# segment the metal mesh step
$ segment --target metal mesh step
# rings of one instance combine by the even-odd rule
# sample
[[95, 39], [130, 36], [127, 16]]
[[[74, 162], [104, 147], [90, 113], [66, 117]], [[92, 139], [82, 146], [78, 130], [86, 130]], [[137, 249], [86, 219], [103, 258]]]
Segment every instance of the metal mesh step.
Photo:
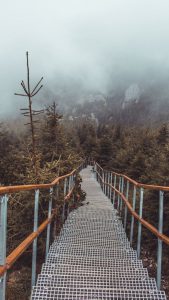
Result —
[[110, 259], [99, 257], [91, 257], [77, 256], [61, 255], [57, 255], [59, 256], [51, 257], [49, 255], [46, 261], [47, 263], [51, 263], [58, 264], [56, 263], [69, 264], [75, 264], [85, 266], [99, 266], [105, 268], [103, 267], [108, 267], [112, 268], [116, 267], [120, 268], [125, 265], [125, 266], [132, 265], [133, 267], [135, 266], [137, 267], [141, 265], [142, 267], [142, 262], [137, 260], [121, 259], [120, 260], [114, 259]]
[[50, 277], [43, 274], [40, 274], [37, 281], [37, 286], [53, 287], [57, 286], [58, 287], [66, 287], [68, 286], [72, 288], [78, 288], [76, 289], [85, 288], [93, 288], [106, 289], [110, 288], [117, 291], [119, 289], [124, 290], [128, 289], [143, 290], [141, 289], [148, 290], [157, 290], [155, 279], [144, 278], [130, 277], [117, 277], [112, 280], [111, 278], [103, 278], [91, 276], [89, 277], [81, 276], [65, 275], [60, 276], [56, 275]]
[[156, 300], [160, 299], [162, 300], [166, 299], [164, 292], [160, 292], [153, 290], [147, 290], [149, 291], [142, 290], [136, 291], [138, 290], [120, 290], [116, 291], [109, 289], [103, 290], [105, 289], [87, 288], [83, 288], [59, 287], [54, 287], [38, 286], [33, 289], [32, 298], [32, 300], [43, 300], [47, 299], [52, 300], [56, 299], [59, 300], [93, 300], [107, 299], [116, 300], [133, 299]]
[[103, 267], [105, 268], [100, 267], [92, 266], [93, 267], [80, 265], [64, 264], [59, 263], [57, 264], [52, 264], [46, 263], [48, 264], [43, 264], [41, 272], [41, 274], [45, 274], [49, 275], [54, 274], [63, 274], [61, 275], [68, 274], [73, 274], [78, 275], [76, 274], [82, 275], [102, 277], [112, 278], [121, 277], [131, 276], [144, 277], [148, 277], [148, 273], [147, 269], [143, 268], [142, 266], [124, 265], [119, 268], [119, 266], [114, 266], [113, 268]]
[[[130, 243], [125, 241], [124, 242], [120, 241], [110, 241], [104, 240], [94, 241], [90, 240], [86, 241], [87, 240], [81, 240], [80, 245], [82, 247], [88, 247], [86, 246], [94, 247], [109, 248], [111, 249], [117, 247], [115, 246], [120, 246], [124, 248], [130, 248]], [[59, 241], [58, 239], [57, 244], [60, 247], [66, 247], [73, 246], [71, 247], [79, 246], [78, 239], [74, 240], [71, 240], [67, 241], [63, 240]], [[55, 244], [52, 245], [56, 245], [56, 242]]]
[[134, 251], [130, 250], [127, 252], [124, 250], [120, 249], [108, 251], [110, 249], [105, 250], [101, 249], [98, 249], [94, 250], [90, 248], [88, 249], [81, 249], [83, 250], [68, 248], [69, 249], [59, 248], [51, 248], [48, 257], [50, 258], [59, 256], [59, 254], [63, 255], [65, 254], [69, 256], [79, 256], [96, 257], [100, 257], [112, 259], [110, 258], [123, 259], [121, 258], [131, 259], [137, 259], [137, 253]]

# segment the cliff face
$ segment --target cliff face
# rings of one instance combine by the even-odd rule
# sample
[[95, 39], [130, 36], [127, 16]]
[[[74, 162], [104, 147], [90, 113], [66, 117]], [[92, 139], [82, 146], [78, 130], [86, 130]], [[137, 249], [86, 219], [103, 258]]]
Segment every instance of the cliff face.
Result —
[[81, 104], [77, 103], [71, 106], [67, 111], [67, 116], [73, 120], [78, 118], [96, 120], [96, 124], [107, 123], [112, 123], [136, 126], [159, 124], [168, 121], [169, 109], [169, 101], [165, 98], [158, 101], [156, 96], [150, 93], [144, 93], [140, 94], [135, 90], [130, 96], [128, 91], [126, 96], [124, 93], [119, 93], [113, 96], [104, 97], [104, 101], [96, 98], [92, 101], [87, 100]]

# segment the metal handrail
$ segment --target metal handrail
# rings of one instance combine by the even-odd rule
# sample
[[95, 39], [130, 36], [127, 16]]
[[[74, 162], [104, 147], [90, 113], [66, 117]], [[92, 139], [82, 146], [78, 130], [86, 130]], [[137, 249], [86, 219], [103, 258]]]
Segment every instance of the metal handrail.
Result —
[[107, 171], [109, 170], [103, 169], [97, 162], [96, 165], [97, 166], [103, 171], [106, 172], [111, 172], [113, 175], [120, 176], [127, 180], [131, 183], [137, 187], [143, 188], [149, 190], [154, 190], [165, 191], [169, 191], [169, 186], [152, 185], [144, 184], [140, 183], [125, 175], [121, 173], [117, 173], [112, 171]]
[[[48, 184], [40, 184], [24, 185], [12, 186], [0, 187], [0, 299], [5, 300], [6, 280], [6, 273], [18, 259], [27, 249], [33, 242], [32, 263], [32, 286], [34, 286], [36, 281], [36, 270], [37, 248], [37, 238], [47, 227], [46, 248], [46, 256], [49, 250], [50, 238], [50, 225], [58, 211], [58, 209], [52, 209], [52, 205], [53, 189], [56, 188], [57, 193], [61, 182], [64, 182], [63, 191], [63, 207], [62, 218], [64, 222], [65, 216], [65, 207], [66, 203], [72, 195], [75, 187], [75, 180], [77, 173], [86, 165], [84, 160], [80, 166], [64, 176], [58, 177], [55, 180]], [[35, 190], [34, 215], [34, 229], [32, 233], [28, 236], [6, 257], [6, 245], [7, 223], [7, 212], [8, 194], [14, 193], [22, 191], [29, 191], [31, 190]], [[48, 211], [48, 219], [47, 217], [39, 227], [38, 225], [38, 217], [39, 195], [39, 189], [49, 189], [50, 193]]]
[[[130, 240], [131, 245], [133, 240], [134, 224], [135, 218], [138, 222], [137, 252], [139, 258], [140, 257], [141, 241], [142, 229], [142, 225], [146, 228], [158, 238], [157, 261], [157, 285], [159, 290], [161, 285], [162, 257], [162, 245], [163, 241], [166, 245], [169, 245], [169, 237], [163, 233], [163, 212], [164, 192], [169, 191], [169, 187], [160, 186], [156, 185], [152, 185], [142, 184], [135, 181], [125, 175], [103, 169], [98, 163], [95, 164], [96, 176], [97, 180], [101, 186], [104, 192], [112, 201], [114, 207], [116, 199], [117, 194], [117, 209], [121, 215], [123, 202], [125, 204], [124, 221], [124, 227], [126, 230], [127, 214], [128, 210], [131, 215]], [[159, 191], [159, 216], [158, 229], [147, 221], [142, 218], [143, 210], [143, 205], [144, 189], [151, 190], [155, 190]], [[136, 193], [138, 187], [140, 192], [139, 214], [135, 211], [136, 205]], [[133, 192], [132, 205], [128, 199], [129, 195], [129, 185], [133, 184]], [[126, 187], [126, 191], [124, 195], [124, 187]], [[118, 189], [117, 184], [119, 184]]]
[[48, 189], [55, 186], [55, 185], [72, 175], [78, 170], [76, 169], [75, 168], [72, 172], [67, 174], [63, 176], [58, 177], [50, 183], [46, 184], [38, 184], [24, 185], [10, 186], [0, 187], [0, 195], [5, 194], [9, 194], [22, 191], [26, 191], [38, 189]]

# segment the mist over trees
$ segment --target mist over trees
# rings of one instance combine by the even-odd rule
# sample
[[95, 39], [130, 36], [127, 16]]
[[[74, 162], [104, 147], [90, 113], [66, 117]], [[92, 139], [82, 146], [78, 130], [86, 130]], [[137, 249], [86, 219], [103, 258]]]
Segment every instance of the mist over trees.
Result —
[[[124, 109], [115, 106], [109, 98], [104, 101], [96, 101], [74, 106], [74, 115], [70, 108], [70, 114], [63, 115], [59, 110], [57, 103], [53, 102], [45, 108], [43, 115], [40, 115], [38, 127], [36, 133], [37, 175], [36, 179], [41, 183], [47, 183], [52, 181], [56, 177], [64, 174], [78, 166], [83, 159], [90, 157], [100, 163], [103, 168], [123, 173], [140, 182], [144, 183], [162, 185], [169, 185], [169, 174], [168, 170], [169, 160], [169, 128], [168, 123], [164, 122], [160, 119], [149, 122], [146, 112], [147, 108], [141, 102], [132, 104]], [[1, 123], [0, 128], [0, 181], [1, 185], [8, 185], [27, 184], [35, 182], [35, 174], [32, 166], [31, 143], [31, 137], [29, 127], [22, 125], [20, 130], [9, 127], [7, 123]], [[32, 229], [32, 225], [33, 202], [27, 199], [33, 199], [33, 194], [29, 193], [24, 195], [17, 194], [10, 196], [8, 215], [9, 232], [8, 237], [8, 253], [17, 246]], [[145, 203], [146, 219], [156, 226], [158, 219], [157, 213], [158, 209], [158, 195], [150, 192], [147, 196], [148, 201]], [[40, 207], [43, 208], [40, 214], [40, 220], [43, 219], [47, 211], [47, 205], [46, 196], [40, 196]], [[156, 256], [154, 243], [149, 244], [149, 234], [143, 231], [143, 237], [146, 242], [147, 248], [151, 250], [152, 256]], [[165, 201], [165, 220], [169, 217], [169, 213], [168, 201]], [[164, 248], [164, 259], [167, 266], [168, 262], [167, 249]], [[43, 255], [44, 249], [43, 238], [40, 242], [40, 250]], [[169, 234], [167, 223], [165, 221], [164, 233]], [[136, 112], [136, 107], [139, 108], [140, 114]], [[165, 200], [169, 199], [168, 193], [166, 194]], [[166, 276], [169, 276], [167, 269], [165, 269]], [[19, 231], [22, 226], [22, 233]], [[16, 266], [16, 270], [21, 267]], [[23, 263], [24, 267], [28, 267]]]

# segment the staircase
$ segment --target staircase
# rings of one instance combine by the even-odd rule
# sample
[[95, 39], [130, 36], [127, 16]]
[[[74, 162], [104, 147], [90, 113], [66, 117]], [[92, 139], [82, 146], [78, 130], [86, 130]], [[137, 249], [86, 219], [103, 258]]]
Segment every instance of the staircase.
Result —
[[124, 231], [122, 223], [115, 209], [113, 209], [111, 202], [103, 193], [99, 185], [96, 181], [90, 166], [81, 172], [82, 180], [83, 178], [82, 188], [86, 193], [86, 199], [83, 206], [70, 213], [58, 237], [51, 246], [46, 262], [42, 266], [41, 274], [38, 277], [36, 285], [33, 289], [31, 299], [34, 300], [51, 299], [49, 300], [60, 299], [85, 300], [92, 299], [166, 299], [164, 292], [158, 291], [155, 280], [149, 277], [147, 269], [143, 268], [142, 261], [137, 259], [136, 251], [132, 249]]

